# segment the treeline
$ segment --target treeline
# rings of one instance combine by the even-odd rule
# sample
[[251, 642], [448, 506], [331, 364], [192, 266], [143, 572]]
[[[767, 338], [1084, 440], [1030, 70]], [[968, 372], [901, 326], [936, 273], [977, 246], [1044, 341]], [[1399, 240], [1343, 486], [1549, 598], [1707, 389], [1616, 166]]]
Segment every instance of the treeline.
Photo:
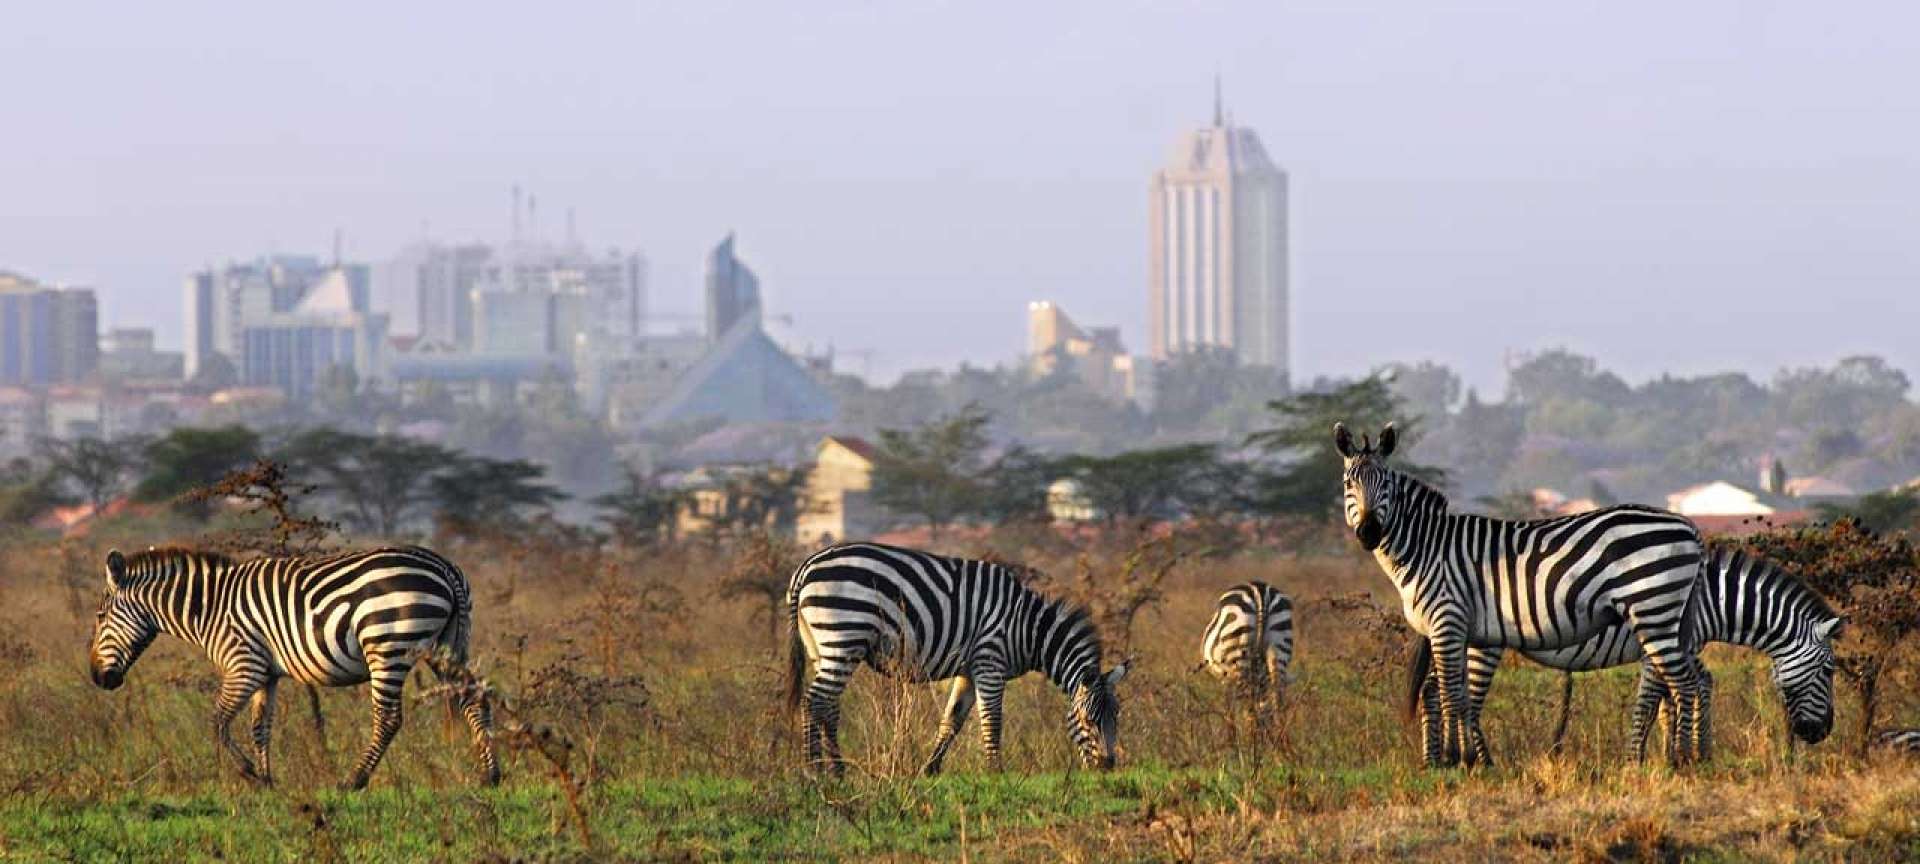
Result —
[[[1385, 364], [1369, 376], [1388, 381], [1399, 419], [1420, 418], [1428, 437], [1420, 456], [1448, 469], [1451, 491], [1467, 501], [1548, 486], [1574, 497], [1662, 502], [1665, 494], [1692, 483], [1721, 479], [1755, 487], [1761, 457], [1772, 455], [1792, 477], [1823, 475], [1863, 493], [1902, 483], [1920, 473], [1920, 407], [1907, 400], [1910, 379], [1875, 356], [1848, 357], [1827, 368], [1786, 369], [1764, 384], [1741, 373], [1663, 377], [1632, 385], [1580, 354], [1557, 349], [1525, 357], [1510, 366], [1504, 401], [1484, 399], [1449, 368], [1433, 362]], [[1038, 380], [1015, 368], [913, 373], [888, 388], [869, 388], [850, 378], [840, 382], [844, 428], [870, 434], [976, 408], [993, 416], [993, 437], [1047, 453], [1113, 454], [1133, 450], [1209, 442], [1229, 452], [1272, 425], [1272, 404], [1298, 393], [1338, 393], [1357, 381], [1319, 379], [1290, 392], [1270, 370], [1240, 366], [1225, 352], [1198, 352], [1160, 365], [1152, 411], [1102, 398], [1086, 389], [1069, 366]]]

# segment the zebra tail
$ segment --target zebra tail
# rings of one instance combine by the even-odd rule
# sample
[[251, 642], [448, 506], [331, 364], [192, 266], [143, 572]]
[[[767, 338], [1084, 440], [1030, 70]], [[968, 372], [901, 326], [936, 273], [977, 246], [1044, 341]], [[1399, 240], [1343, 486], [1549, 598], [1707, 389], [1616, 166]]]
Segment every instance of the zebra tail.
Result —
[[1432, 665], [1432, 656], [1431, 645], [1427, 639], [1416, 636], [1414, 648], [1409, 664], [1406, 693], [1402, 708], [1402, 722], [1411, 722], [1415, 720], [1422, 705], [1422, 691], [1431, 673]]
[[[785, 696], [787, 709], [790, 714], [798, 710], [801, 701], [808, 657], [799, 629], [798, 612], [798, 591], [791, 587], [788, 592], [786, 608], [788, 629], [788, 658]], [[795, 573], [793, 583], [797, 586], [799, 573]]]
[[456, 607], [453, 615], [442, 629], [438, 639], [438, 644], [450, 659], [463, 667], [468, 663], [472, 610], [472, 600], [470, 587], [463, 573], [449, 562], [448, 565], [456, 579]]

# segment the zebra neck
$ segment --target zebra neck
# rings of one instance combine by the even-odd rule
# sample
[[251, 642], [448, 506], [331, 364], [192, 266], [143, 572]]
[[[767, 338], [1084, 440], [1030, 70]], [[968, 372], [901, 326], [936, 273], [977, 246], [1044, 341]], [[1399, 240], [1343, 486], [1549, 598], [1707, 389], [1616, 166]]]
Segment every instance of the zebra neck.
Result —
[[1094, 628], [1086, 613], [1062, 602], [1029, 591], [1023, 599], [1021, 614], [1011, 644], [1009, 678], [1031, 671], [1040, 671], [1056, 686], [1070, 694], [1089, 674], [1098, 675], [1101, 648]]
[[1823, 606], [1806, 587], [1780, 569], [1744, 556], [1720, 560], [1719, 566], [1704, 579], [1701, 607], [1704, 613], [1696, 616], [1697, 637], [1700, 642], [1721, 642], [1751, 648], [1767, 654], [1776, 660], [1799, 651], [1811, 637]]
[[1447, 533], [1449, 520], [1459, 518], [1449, 513], [1447, 499], [1436, 490], [1409, 476], [1396, 474], [1401, 512], [1394, 517], [1375, 554], [1398, 582], [1418, 575], [1428, 563], [1426, 556], [1436, 544], [1430, 541]]
[[227, 591], [222, 590], [229, 581], [226, 568], [204, 562], [181, 562], [162, 567], [146, 577], [139, 594], [161, 631], [203, 648], [214, 636], [225, 607]]

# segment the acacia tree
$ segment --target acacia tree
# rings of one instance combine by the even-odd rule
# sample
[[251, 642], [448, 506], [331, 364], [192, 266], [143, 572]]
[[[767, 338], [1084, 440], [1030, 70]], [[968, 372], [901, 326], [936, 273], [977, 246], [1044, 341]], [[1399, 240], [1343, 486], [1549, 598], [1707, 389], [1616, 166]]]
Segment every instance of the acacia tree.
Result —
[[[1401, 403], [1383, 377], [1372, 376], [1322, 392], [1301, 393], [1268, 404], [1277, 424], [1271, 429], [1251, 434], [1246, 442], [1281, 460], [1281, 467], [1254, 478], [1256, 506], [1271, 512], [1294, 513], [1329, 518], [1338, 514], [1343, 463], [1333, 444], [1332, 430], [1336, 421], [1358, 430], [1376, 429], [1388, 422], [1395, 422], [1401, 444], [1398, 452], [1405, 453], [1418, 441], [1419, 419], [1403, 416]], [[1400, 458], [1393, 463], [1396, 469], [1435, 483], [1444, 481], [1444, 472]]]
[[469, 531], [480, 526], [510, 526], [520, 524], [532, 513], [549, 509], [567, 496], [545, 481], [546, 468], [527, 460], [500, 460], [462, 454], [450, 454], [443, 469], [428, 480], [428, 496], [441, 522], [456, 531]]
[[394, 537], [433, 500], [433, 480], [455, 464], [459, 455], [435, 444], [394, 436], [368, 436], [322, 427], [299, 432], [288, 443], [281, 454], [289, 465], [313, 479], [314, 485], [347, 508], [341, 518], [362, 531], [380, 537]]
[[988, 414], [977, 405], [968, 405], [959, 411], [910, 429], [884, 429], [879, 432], [872, 475], [872, 493], [876, 503], [896, 513], [915, 516], [927, 525], [932, 538], [937, 539], [943, 528], [978, 512], [985, 486]]
[[[260, 437], [244, 426], [230, 425], [216, 428], [177, 428], [145, 445], [143, 454], [146, 472], [134, 490], [135, 498], [147, 501], [163, 501], [175, 499], [197, 488], [217, 483], [230, 472], [250, 464], [260, 452]], [[207, 501], [179, 501], [185, 511], [198, 518], [204, 519], [208, 511]]]
[[140, 439], [106, 440], [89, 436], [68, 441], [44, 438], [36, 443], [49, 469], [77, 490], [82, 498], [97, 512], [127, 487], [140, 467], [140, 452], [147, 443]]
[[1224, 485], [1217, 448], [1209, 443], [1130, 451], [1107, 457], [1075, 456], [1061, 460], [1058, 467], [1074, 479], [1089, 504], [1111, 524], [1135, 523], [1148, 520], [1169, 519], [1218, 505], [1223, 498], [1232, 498], [1232, 490]]

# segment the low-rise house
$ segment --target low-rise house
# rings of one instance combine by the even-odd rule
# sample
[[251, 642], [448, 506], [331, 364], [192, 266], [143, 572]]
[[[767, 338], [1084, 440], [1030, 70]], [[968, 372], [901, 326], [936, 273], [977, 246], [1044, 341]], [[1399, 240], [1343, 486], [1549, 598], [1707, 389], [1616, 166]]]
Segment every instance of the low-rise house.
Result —
[[1666, 496], [1668, 510], [1687, 516], [1755, 516], [1773, 514], [1776, 509], [1762, 502], [1756, 494], [1725, 481], [1715, 481], [1679, 490]]
[[886, 527], [889, 520], [885, 511], [874, 502], [872, 495], [872, 474], [874, 467], [874, 449], [869, 442], [855, 436], [827, 436], [819, 442], [807, 484], [806, 503], [796, 520], [796, 538], [803, 544], [825, 544], [869, 537]]

